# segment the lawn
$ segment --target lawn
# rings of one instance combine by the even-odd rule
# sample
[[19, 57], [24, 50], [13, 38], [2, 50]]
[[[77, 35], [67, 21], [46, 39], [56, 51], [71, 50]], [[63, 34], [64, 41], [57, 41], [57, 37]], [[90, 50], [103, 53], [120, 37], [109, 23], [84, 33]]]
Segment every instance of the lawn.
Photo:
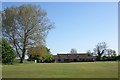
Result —
[[117, 78], [118, 76], [118, 62], [78, 62], [76, 63], [27, 63], [21, 64], [7, 65], [3, 65], [2, 68], [2, 74], [3, 78]]

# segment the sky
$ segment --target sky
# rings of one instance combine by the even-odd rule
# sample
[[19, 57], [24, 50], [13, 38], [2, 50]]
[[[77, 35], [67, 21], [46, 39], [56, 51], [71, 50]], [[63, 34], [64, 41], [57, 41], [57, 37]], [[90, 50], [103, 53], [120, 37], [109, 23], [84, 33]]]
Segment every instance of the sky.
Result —
[[119, 2], [119, 0], [1, 0], [1, 2]]
[[93, 50], [97, 44], [98, 43], [102, 42], [106, 42], [109, 49], [110, 48], [116, 50], [117, 53], [118, 49], [118, 7], [117, 2], [28, 2], [8, 2], [4, 3], [3, 1], [2, 6], [3, 11], [6, 7], [17, 6], [19, 6], [23, 4], [27, 4], [38, 5], [42, 7], [42, 9], [46, 10], [47, 14], [47, 16], [50, 20], [50, 21], [55, 23], [55, 29], [51, 30], [48, 35], [46, 41], [46, 46], [51, 49], [51, 53], [53, 54], [62, 53], [69, 53], [72, 48], [74, 48], [78, 51], [76, 52], [85, 52], [88, 50], [94, 51]]

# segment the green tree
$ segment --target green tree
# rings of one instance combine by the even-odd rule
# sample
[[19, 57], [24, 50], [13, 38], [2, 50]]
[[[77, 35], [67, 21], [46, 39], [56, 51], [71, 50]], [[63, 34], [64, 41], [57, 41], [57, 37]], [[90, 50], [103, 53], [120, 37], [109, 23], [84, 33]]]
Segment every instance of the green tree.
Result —
[[0, 38], [2, 41], [2, 12], [0, 10]]
[[115, 50], [113, 50], [112, 53], [113, 53], [112, 56], [116, 57], [117, 55]]
[[108, 57], [111, 57], [112, 55], [112, 49], [107, 49], [107, 53]]
[[47, 14], [45, 10], [44, 10], [39, 6], [40, 7], [33, 5], [23, 5], [18, 7], [13, 6], [15, 7], [6, 8], [3, 12], [2, 10], [2, 32], [4, 37], [9, 41], [12, 46], [13, 47], [14, 47], [21, 60], [20, 59], [20, 63], [23, 63], [26, 53], [28, 48], [32, 46], [44, 45], [45, 44], [45, 40], [47, 35], [49, 31], [50, 30], [54, 27], [53, 23], [47, 18]]
[[93, 54], [89, 49], [87, 52], [88, 57], [89, 56], [93, 56]]
[[0, 39], [0, 63], [2, 63], [2, 39]]
[[[0, 44], [2, 43], [2, 14], [0, 10]], [[2, 63], [2, 55], [1, 53], [0, 56], [0, 63]], [[1, 52], [2, 54], [2, 45], [0, 45], [0, 54]]]
[[72, 48], [70, 52], [72, 54], [77, 54], [77, 50], [73, 48]]
[[117, 56], [116, 51], [111, 49], [107, 49], [107, 53], [109, 61], [110, 60], [117, 60]]
[[7, 41], [3, 38], [2, 41], [1, 45], [2, 47], [2, 63], [8, 64], [6, 63], [11, 64], [12, 64], [16, 56], [16, 54], [14, 50]]
[[97, 59], [100, 60], [101, 60], [102, 55], [106, 52], [107, 44], [104, 42], [100, 42], [102, 43], [98, 43], [96, 46], [96, 48], [94, 48], [94, 52], [97, 56]]
[[33, 47], [29, 48], [28, 52], [29, 54], [29, 59], [31, 59], [36, 60], [34, 59], [41, 60], [43, 62], [50, 62], [53, 58], [52, 53], [51, 55], [50, 48], [49, 50], [46, 46], [42, 45], [39, 45], [41, 46]]
[[108, 57], [116, 56], [116, 51], [111, 49], [107, 49], [107, 53]]

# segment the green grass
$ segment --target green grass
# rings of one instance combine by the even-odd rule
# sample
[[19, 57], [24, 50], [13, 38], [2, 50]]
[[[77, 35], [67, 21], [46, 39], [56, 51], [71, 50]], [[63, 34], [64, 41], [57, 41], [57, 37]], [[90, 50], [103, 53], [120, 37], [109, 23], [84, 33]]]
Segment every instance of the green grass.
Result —
[[3, 69], [2, 74], [3, 78], [117, 78], [118, 76], [118, 62], [80, 62], [78, 63], [29, 63], [9, 65], [3, 65], [2, 68]]

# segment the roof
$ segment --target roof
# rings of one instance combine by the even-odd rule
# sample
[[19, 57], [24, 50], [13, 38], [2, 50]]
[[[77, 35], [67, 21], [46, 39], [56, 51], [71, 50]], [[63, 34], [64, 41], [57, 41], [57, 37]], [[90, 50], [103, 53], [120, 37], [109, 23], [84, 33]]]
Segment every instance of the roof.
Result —
[[[81, 52], [83, 53], [75, 53], [78, 54], [88, 54], [85, 52]], [[59, 54], [73, 54], [71, 53], [56, 53]]]

